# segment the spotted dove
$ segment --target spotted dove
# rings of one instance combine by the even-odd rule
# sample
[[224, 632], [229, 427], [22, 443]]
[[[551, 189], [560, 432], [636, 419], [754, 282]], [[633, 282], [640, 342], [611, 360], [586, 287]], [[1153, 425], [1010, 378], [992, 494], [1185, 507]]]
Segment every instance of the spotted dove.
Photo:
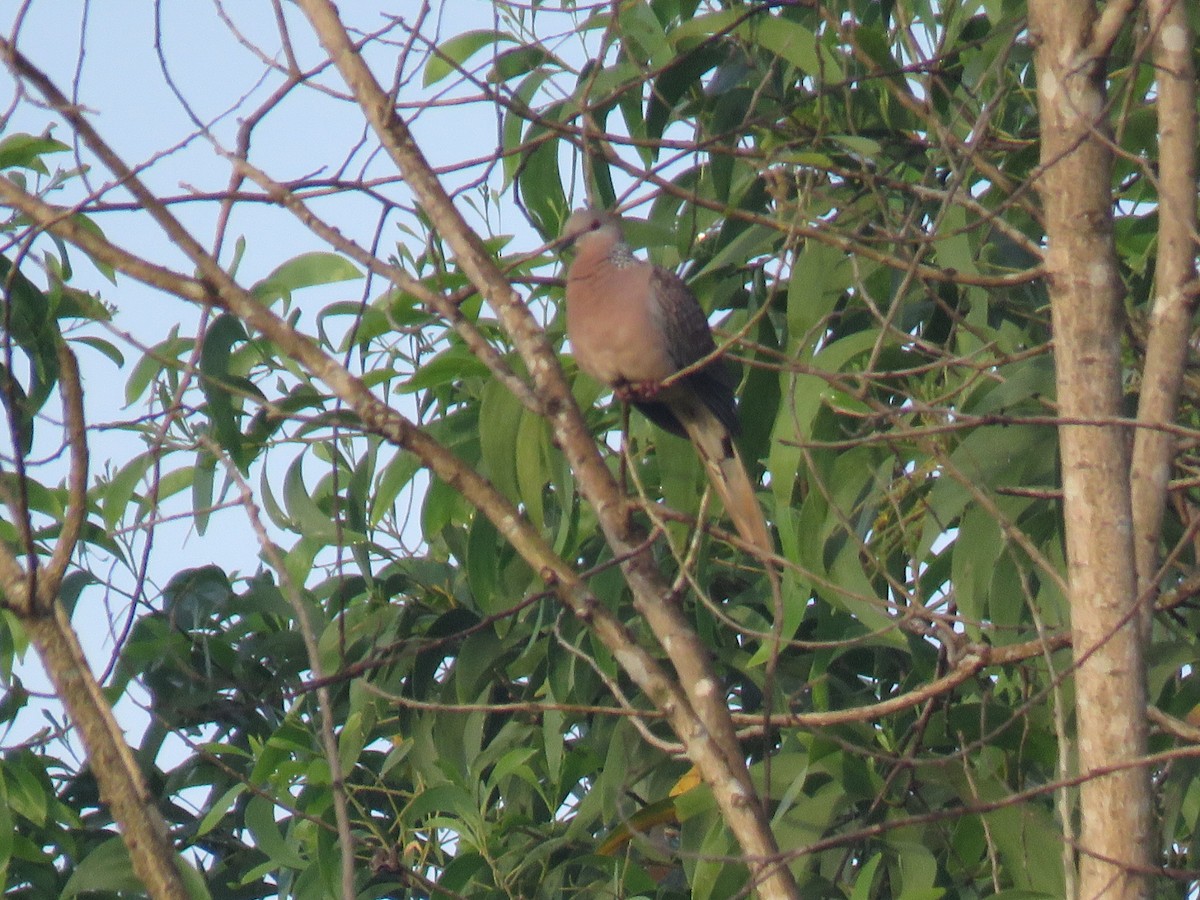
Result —
[[[585, 372], [613, 389], [619, 399], [630, 402], [663, 429], [691, 440], [713, 484], [742, 538], [762, 553], [772, 554], [775, 548], [734, 440], [739, 431], [732, 377], [720, 359], [710, 358], [717, 349], [705, 314], [689, 287], [674, 273], [634, 257], [615, 214], [583, 208], [574, 212], [565, 223], [561, 243], [575, 246], [577, 252], [568, 272], [566, 294], [567, 331], [577, 364]], [[702, 360], [708, 360], [664, 387], [662, 381]]]

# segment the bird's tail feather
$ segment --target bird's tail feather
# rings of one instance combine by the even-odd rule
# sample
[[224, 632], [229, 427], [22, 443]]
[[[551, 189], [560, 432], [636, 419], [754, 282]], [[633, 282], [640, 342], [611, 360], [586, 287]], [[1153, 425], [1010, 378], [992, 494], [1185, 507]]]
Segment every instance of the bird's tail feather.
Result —
[[775, 548], [762, 510], [739, 454], [735, 450], [732, 458], [723, 459], [717, 467], [719, 475], [710, 469], [710, 477], [729, 515], [742, 538], [768, 556], [774, 554]]
[[704, 464], [710, 480], [721, 499], [730, 518], [743, 539], [767, 557], [774, 555], [776, 549], [744, 464], [728, 430], [716, 417], [710, 413], [685, 422], [686, 429]]

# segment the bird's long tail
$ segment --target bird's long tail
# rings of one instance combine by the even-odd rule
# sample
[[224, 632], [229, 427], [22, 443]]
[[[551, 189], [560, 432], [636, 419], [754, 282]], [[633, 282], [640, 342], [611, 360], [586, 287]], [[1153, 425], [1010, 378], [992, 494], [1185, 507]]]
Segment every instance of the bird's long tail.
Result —
[[688, 435], [704, 463], [708, 476], [741, 537], [768, 559], [775, 554], [775, 546], [746, 469], [727, 427], [705, 408], [704, 413], [684, 422]]

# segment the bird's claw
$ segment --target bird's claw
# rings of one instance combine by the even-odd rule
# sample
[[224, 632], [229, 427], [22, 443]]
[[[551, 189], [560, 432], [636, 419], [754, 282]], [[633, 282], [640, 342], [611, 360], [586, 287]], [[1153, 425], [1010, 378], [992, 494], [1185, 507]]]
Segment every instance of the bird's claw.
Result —
[[661, 383], [656, 381], [644, 381], [635, 383], [627, 382], [621, 383], [614, 388], [615, 395], [621, 402], [644, 402], [653, 400], [661, 389]]

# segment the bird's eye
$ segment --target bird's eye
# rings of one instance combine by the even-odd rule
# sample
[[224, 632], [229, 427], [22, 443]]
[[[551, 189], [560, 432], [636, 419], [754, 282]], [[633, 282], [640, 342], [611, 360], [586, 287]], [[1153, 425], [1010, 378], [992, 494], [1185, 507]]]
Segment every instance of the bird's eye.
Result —
[[595, 231], [600, 229], [602, 224], [599, 219], [593, 219], [589, 227], [589, 231]]

